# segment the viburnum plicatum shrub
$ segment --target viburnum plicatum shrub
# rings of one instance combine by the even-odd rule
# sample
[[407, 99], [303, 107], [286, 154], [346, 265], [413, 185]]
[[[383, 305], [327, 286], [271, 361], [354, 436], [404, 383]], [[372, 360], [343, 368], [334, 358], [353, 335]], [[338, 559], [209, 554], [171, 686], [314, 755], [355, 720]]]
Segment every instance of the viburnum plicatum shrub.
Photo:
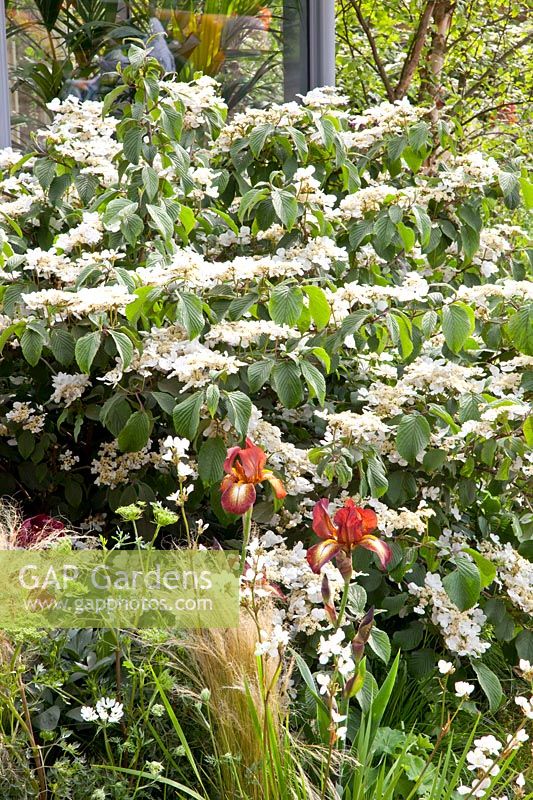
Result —
[[[221, 507], [219, 490], [227, 449], [248, 439], [267, 453], [268, 463], [288, 493], [276, 499], [267, 484], [258, 488], [249, 556], [287, 597], [281, 615], [291, 632], [318, 636], [326, 623], [320, 580], [305, 561], [315, 501], [327, 497], [331, 516], [349, 498], [376, 513], [379, 534], [393, 550], [385, 571], [371, 552], [358, 547], [353, 565], [361, 574], [350, 600], [353, 607], [381, 609], [378, 622], [410, 656], [411, 668], [421, 674], [435, 663], [437, 649], [472, 661], [493, 705], [499, 702], [499, 683], [481, 659], [496, 640], [515, 657], [532, 657], [533, 635], [523, 627], [533, 608], [531, 554], [532, 516], [525, 489], [532, 476], [533, 423], [527, 400], [533, 377], [533, 302], [523, 221], [533, 191], [518, 163], [502, 166], [478, 152], [457, 155], [452, 126], [441, 123], [435, 131], [426, 120], [427, 111], [405, 102], [385, 103], [354, 116], [334, 89], [314, 90], [299, 102], [236, 113], [229, 121], [213, 80], [204, 77], [186, 84], [162, 78], [159, 65], [134, 46], [121, 85], [100, 102], [54, 101], [54, 121], [36, 137], [34, 153], [0, 152], [1, 364], [1, 434], [2, 490], [23, 500], [31, 510], [64, 516], [83, 527], [112, 530], [113, 509], [138, 500], [181, 504], [190, 519], [202, 518], [219, 541], [236, 537], [235, 519]], [[384, 630], [371, 640], [379, 657], [388, 661], [391, 642]], [[327, 563], [332, 603], [343, 585], [338, 568]]]

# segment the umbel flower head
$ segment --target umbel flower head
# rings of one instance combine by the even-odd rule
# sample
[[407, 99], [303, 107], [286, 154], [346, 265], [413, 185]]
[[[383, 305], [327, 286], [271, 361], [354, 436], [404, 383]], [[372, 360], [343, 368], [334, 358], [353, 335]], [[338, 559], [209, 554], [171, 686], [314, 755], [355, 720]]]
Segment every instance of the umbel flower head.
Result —
[[313, 510], [313, 530], [322, 541], [311, 547], [307, 553], [307, 560], [312, 570], [317, 574], [321, 571], [322, 567], [336, 556], [343, 555], [351, 558], [352, 551], [358, 547], [362, 547], [375, 553], [379, 558], [382, 568], [386, 568], [392, 558], [392, 551], [389, 545], [373, 534], [377, 527], [377, 517], [373, 510], [356, 506], [352, 499], [346, 500], [344, 506], [337, 511], [332, 520], [327, 510], [330, 502], [324, 497], [316, 503]]
[[283, 499], [287, 494], [280, 479], [276, 478], [271, 470], [265, 469], [266, 461], [266, 454], [247, 437], [245, 448], [233, 447], [228, 450], [226, 459], [224, 463], [224, 470], [226, 474], [221, 483], [221, 505], [226, 512], [241, 515], [245, 514], [253, 505], [256, 499], [256, 485], [268, 480], [277, 499]]

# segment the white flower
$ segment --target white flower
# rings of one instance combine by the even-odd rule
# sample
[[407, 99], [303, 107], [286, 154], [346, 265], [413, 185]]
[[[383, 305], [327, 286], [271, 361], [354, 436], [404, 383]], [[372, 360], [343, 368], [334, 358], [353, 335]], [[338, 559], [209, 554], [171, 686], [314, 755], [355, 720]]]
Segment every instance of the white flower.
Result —
[[529, 736], [525, 730], [522, 728], [517, 730], [515, 734], [508, 734], [506, 738], [506, 748], [511, 750], [517, 749], [524, 743], [529, 740]]
[[492, 735], [487, 735], [479, 738], [474, 741], [475, 747], [482, 750], [483, 752], [494, 755], [497, 755], [502, 748], [501, 742]]
[[442, 659], [438, 661], [438, 669], [441, 675], [446, 675], [452, 674], [455, 672], [455, 668], [451, 662]]
[[517, 776], [516, 781], [516, 786], [520, 788], [520, 789], [524, 787], [525, 785], [525, 779], [524, 775], [521, 771]]
[[67, 406], [71, 405], [75, 400], [79, 399], [87, 388], [92, 385], [88, 376], [84, 374], [69, 374], [60, 372], [52, 377], [52, 384], [54, 388], [54, 392], [49, 401], [56, 403], [63, 403]]
[[515, 697], [515, 702], [522, 710], [526, 718], [533, 720], [533, 695], [529, 700], [525, 697], [521, 696]]
[[89, 706], [83, 706], [80, 711], [80, 714], [83, 720], [87, 722], [93, 722], [98, 720], [98, 715], [95, 709]]
[[528, 660], [524, 659], [520, 659], [519, 664], [519, 670], [522, 674], [522, 676], [525, 680], [533, 682], [533, 666]]
[[327, 694], [331, 681], [331, 676], [325, 673], [318, 673], [316, 676], [316, 681], [319, 686], [319, 694]]
[[455, 682], [455, 693], [457, 697], [461, 698], [468, 697], [475, 689], [474, 685], [461, 681]]
[[123, 705], [113, 698], [107, 697], [102, 697], [96, 704], [96, 712], [100, 720], [105, 723], [118, 723], [122, 718], [124, 716]]
[[344, 630], [340, 629], [334, 633], [327, 639], [323, 636], [321, 636], [317, 650], [319, 655], [319, 663], [326, 664], [332, 656], [337, 656], [341, 654], [343, 649], [341, 644], [345, 637]]

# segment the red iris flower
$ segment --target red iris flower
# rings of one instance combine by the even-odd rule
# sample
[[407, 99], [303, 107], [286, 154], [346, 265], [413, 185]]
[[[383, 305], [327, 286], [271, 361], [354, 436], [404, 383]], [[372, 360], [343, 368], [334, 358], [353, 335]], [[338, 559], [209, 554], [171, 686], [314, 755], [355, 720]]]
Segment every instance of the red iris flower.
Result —
[[263, 450], [247, 438], [245, 448], [233, 447], [228, 450], [224, 466], [226, 474], [221, 483], [221, 506], [227, 513], [242, 515], [252, 507], [256, 499], [256, 485], [265, 481], [269, 482], [277, 498], [282, 499], [286, 496], [286, 492], [281, 481], [269, 470], [265, 469], [266, 461], [266, 455]]
[[346, 500], [344, 506], [337, 511], [332, 520], [327, 511], [329, 502], [325, 497], [316, 503], [313, 510], [313, 531], [323, 540], [310, 548], [307, 553], [307, 560], [312, 570], [317, 574], [321, 571], [322, 567], [336, 556], [342, 553], [351, 558], [352, 551], [359, 546], [378, 554], [382, 568], [386, 568], [392, 558], [392, 551], [389, 545], [373, 534], [377, 527], [377, 516], [373, 510], [356, 506], [352, 499]]

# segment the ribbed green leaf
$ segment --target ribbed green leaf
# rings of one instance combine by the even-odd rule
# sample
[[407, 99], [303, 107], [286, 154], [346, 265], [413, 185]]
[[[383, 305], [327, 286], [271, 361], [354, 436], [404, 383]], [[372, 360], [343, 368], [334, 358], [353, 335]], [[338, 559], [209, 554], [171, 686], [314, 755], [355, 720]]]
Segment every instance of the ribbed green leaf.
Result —
[[78, 366], [82, 372], [89, 374], [91, 366], [97, 353], [101, 343], [102, 335], [100, 331], [95, 331], [87, 334], [77, 340], [75, 346], [75, 356]]
[[399, 454], [408, 462], [414, 463], [417, 456], [420, 452], [426, 448], [429, 443], [431, 434], [431, 430], [426, 418], [416, 412], [403, 417], [398, 425], [396, 437], [396, 446]]

